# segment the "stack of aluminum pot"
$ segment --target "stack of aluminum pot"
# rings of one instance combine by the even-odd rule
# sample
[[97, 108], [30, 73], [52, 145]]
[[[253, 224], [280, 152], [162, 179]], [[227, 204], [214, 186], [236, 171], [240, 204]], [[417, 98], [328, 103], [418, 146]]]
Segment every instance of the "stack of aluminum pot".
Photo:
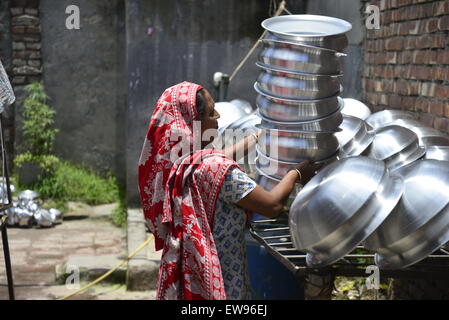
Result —
[[[18, 195], [18, 201], [13, 201], [13, 206], [9, 209], [7, 211], [8, 218], [7, 223], [10, 227], [16, 226], [24, 228], [29, 228], [34, 226], [43, 227], [51, 227], [57, 224], [61, 224], [63, 219], [63, 214], [60, 210], [52, 208], [48, 210], [43, 208], [39, 199], [39, 195], [37, 192], [30, 190], [20, 191]], [[2, 188], [0, 191], [0, 198], [4, 198], [4, 193]], [[11, 184], [11, 192], [14, 192], [14, 186]]]
[[[343, 119], [341, 112], [343, 103], [339, 95], [342, 90], [341, 84], [342, 72], [342, 57], [346, 56], [342, 52], [347, 47], [348, 41], [345, 33], [351, 29], [351, 24], [343, 20], [330, 17], [311, 15], [288, 15], [270, 18], [262, 22], [262, 26], [267, 32], [267, 36], [261, 41], [263, 45], [257, 64], [261, 72], [254, 86], [258, 94], [256, 103], [258, 108], [257, 113], [262, 119], [259, 127], [262, 131], [257, 146], [257, 158], [258, 182], [268, 189], [284, 176], [292, 167], [304, 160], [308, 159], [318, 162], [331, 160], [337, 157], [339, 150], [339, 142], [335, 135]], [[297, 194], [293, 192], [291, 198]]]

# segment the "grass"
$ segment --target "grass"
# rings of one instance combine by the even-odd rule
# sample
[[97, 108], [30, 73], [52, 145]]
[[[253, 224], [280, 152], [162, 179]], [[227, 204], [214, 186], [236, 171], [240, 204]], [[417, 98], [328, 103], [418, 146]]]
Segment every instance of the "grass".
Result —
[[17, 191], [28, 189], [36, 191], [40, 194], [40, 198], [44, 201], [44, 207], [49, 208], [56, 208], [62, 211], [68, 211], [67, 202], [70, 201], [83, 202], [89, 205], [97, 205], [118, 202], [118, 205], [111, 215], [111, 219], [114, 224], [121, 227], [125, 225], [126, 221], [126, 197], [125, 192], [120, 189], [115, 177], [109, 173], [105, 178], [88, 169], [78, 165], [74, 165], [67, 161], [61, 161], [53, 173], [42, 177], [35, 185], [25, 187], [20, 185], [18, 180], [17, 175], [13, 176], [12, 183], [17, 187]]

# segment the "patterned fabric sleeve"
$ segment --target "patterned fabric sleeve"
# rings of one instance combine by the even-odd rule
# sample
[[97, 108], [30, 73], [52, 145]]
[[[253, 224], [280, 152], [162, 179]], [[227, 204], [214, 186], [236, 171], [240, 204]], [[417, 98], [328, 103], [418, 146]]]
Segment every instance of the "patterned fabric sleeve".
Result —
[[235, 203], [243, 198], [251, 192], [255, 188], [257, 184], [252, 179], [248, 177], [249, 176], [238, 168], [234, 167], [229, 169], [225, 177], [225, 179], [222, 185], [220, 195], [223, 200], [228, 203]]

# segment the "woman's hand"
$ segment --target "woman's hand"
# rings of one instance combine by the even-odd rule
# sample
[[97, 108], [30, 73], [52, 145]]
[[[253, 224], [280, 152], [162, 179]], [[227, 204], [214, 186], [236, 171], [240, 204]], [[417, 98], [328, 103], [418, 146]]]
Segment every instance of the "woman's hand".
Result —
[[291, 169], [292, 170], [298, 170], [300, 173], [300, 183], [303, 185], [307, 184], [316, 173], [316, 172], [324, 166], [324, 163], [318, 164], [315, 163], [309, 160], [305, 160], [300, 163]]

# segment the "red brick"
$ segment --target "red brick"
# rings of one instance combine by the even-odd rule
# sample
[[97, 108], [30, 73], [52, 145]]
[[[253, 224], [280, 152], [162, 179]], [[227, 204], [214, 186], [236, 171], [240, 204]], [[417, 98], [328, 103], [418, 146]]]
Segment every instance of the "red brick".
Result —
[[401, 64], [407, 64], [412, 62], [413, 60], [413, 55], [412, 51], [403, 51], [399, 53], [398, 63]]
[[433, 127], [434, 119], [435, 121], [435, 116], [433, 114], [427, 113], [421, 113], [419, 119], [422, 122], [426, 125], [432, 127]]
[[15, 26], [17, 27], [12, 27], [11, 30], [12, 33], [16, 33], [21, 34], [25, 33], [25, 27], [21, 26]]
[[445, 132], [449, 132], [449, 120], [448, 118], [440, 117], [435, 117], [433, 124], [433, 127], [439, 130], [441, 130]]
[[439, 64], [449, 64], [449, 51], [447, 50], [443, 50], [445, 51], [439, 51], [438, 53], [437, 60]]
[[429, 111], [427, 112], [434, 114], [434, 115], [443, 116], [444, 114], [444, 103], [441, 101], [430, 101], [429, 104]]
[[445, 102], [444, 105], [444, 116], [447, 118], [449, 118], [449, 102]]
[[401, 109], [403, 109], [413, 111], [415, 110], [416, 100], [418, 98], [409, 96], [403, 96], [401, 100]]
[[399, 7], [407, 5], [411, 3], [411, 1], [409, 0], [397, 0], [397, 7]]
[[449, 15], [446, 15], [438, 19], [438, 29], [442, 31], [449, 30]]
[[26, 33], [29, 33], [34, 34], [39, 33], [41, 32], [40, 27], [27, 27], [26, 29]]
[[[420, 27], [425, 26], [424, 30], [419, 32], [424, 33], [431, 33], [435, 32], [439, 30], [439, 19], [429, 19], [431, 20], [427, 20], [424, 24], [423, 22]], [[422, 30], [422, 28], [419, 29]]]
[[418, 97], [416, 100], [415, 109], [416, 111], [427, 112], [428, 110], [429, 101], [427, 98], [423, 97]]
[[441, 99], [449, 99], [449, 85], [445, 86], [446, 85], [436, 85], [434, 95], [434, 97]]
[[433, 16], [433, 3], [428, 3], [426, 4], [421, 5], [417, 8], [414, 9], [418, 12], [418, 17], [421, 18], [425, 18]]
[[449, 14], [449, 2], [446, 0], [447, 1], [442, 1], [433, 3], [433, 15], [436, 16], [440, 15]]
[[432, 79], [432, 68], [427, 66], [412, 66], [411, 68], [411, 72], [409, 76], [412, 79], [417, 79], [428, 80]]
[[394, 94], [388, 97], [388, 104], [390, 108], [399, 109], [401, 106], [402, 97], [398, 95]]
[[385, 49], [388, 50], [397, 51], [402, 50], [403, 46], [403, 38], [399, 37], [394, 37], [396, 38], [387, 39], [385, 43]]
[[420, 88], [420, 95], [422, 96], [433, 97], [435, 93], [436, 85], [435, 83], [423, 82], [425, 83], [421, 83]]
[[446, 39], [444, 35], [426, 35], [416, 38], [415, 48], [419, 49], [428, 48], [444, 48], [445, 46], [445, 39]]

